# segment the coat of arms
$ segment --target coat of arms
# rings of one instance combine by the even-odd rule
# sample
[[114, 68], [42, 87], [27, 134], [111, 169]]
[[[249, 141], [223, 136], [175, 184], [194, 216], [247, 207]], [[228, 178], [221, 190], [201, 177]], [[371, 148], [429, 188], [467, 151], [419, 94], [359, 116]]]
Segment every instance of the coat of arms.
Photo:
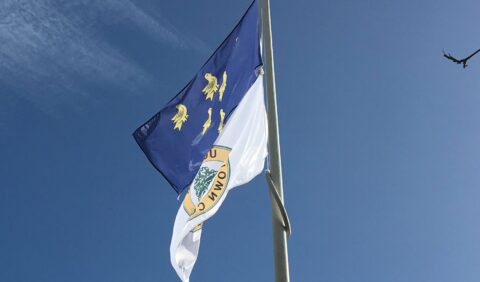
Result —
[[199, 169], [199, 170], [194, 180], [194, 187], [195, 193], [198, 199], [202, 199], [201, 198], [205, 193], [208, 189], [212, 181], [216, 175], [217, 171], [213, 169], [211, 169], [205, 166], [204, 166]]

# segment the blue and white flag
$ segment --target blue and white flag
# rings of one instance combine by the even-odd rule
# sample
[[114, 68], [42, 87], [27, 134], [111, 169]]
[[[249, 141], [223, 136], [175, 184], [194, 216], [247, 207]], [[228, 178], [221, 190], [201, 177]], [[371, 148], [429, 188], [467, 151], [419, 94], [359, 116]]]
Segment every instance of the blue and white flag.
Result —
[[188, 189], [176, 217], [170, 249], [172, 265], [183, 282], [188, 281], [198, 254], [203, 222], [217, 212], [230, 189], [248, 182], [262, 172], [267, 154], [267, 122], [264, 102], [263, 79], [261, 63], [257, 1], [254, 1], [235, 28], [195, 76], [162, 110], [134, 132], [135, 139], [150, 161], [164, 176], [179, 194]]

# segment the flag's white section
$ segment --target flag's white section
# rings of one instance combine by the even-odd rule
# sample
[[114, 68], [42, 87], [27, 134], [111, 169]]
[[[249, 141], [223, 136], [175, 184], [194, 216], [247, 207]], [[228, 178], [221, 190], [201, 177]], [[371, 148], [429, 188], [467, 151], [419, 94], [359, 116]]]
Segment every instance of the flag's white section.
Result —
[[[262, 172], [267, 154], [267, 122], [264, 101], [263, 76], [259, 75], [256, 81], [248, 91], [226, 124], [214, 145], [231, 148], [228, 158], [229, 165], [228, 182], [222, 194], [215, 198], [215, 203], [204, 213], [194, 216], [188, 215], [183, 203], [176, 216], [170, 250], [171, 262], [177, 273], [184, 282], [189, 281], [190, 274], [197, 258], [199, 248], [202, 229], [192, 232], [197, 226], [215, 214], [224, 200], [230, 189], [248, 182]], [[200, 184], [194, 180], [186, 197], [190, 194], [194, 204], [209, 196], [207, 192], [198, 198]], [[216, 173], [216, 177], [222, 177], [219, 167], [223, 163], [217, 164], [213, 161], [208, 164], [204, 162], [197, 174], [197, 178], [204, 167], [204, 171]], [[214, 180], [207, 185], [213, 189]]]

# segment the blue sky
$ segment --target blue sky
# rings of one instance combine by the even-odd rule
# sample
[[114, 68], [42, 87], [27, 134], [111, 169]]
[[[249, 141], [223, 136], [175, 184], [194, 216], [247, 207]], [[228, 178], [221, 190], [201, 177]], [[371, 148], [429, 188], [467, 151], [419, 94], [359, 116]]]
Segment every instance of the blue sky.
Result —
[[[442, 48], [460, 57], [480, 47], [480, 39], [477, 35], [479, 1], [305, 1], [271, 0], [286, 203], [294, 230], [289, 245], [292, 281], [436, 281], [480, 281], [480, 148], [480, 58], [474, 58], [466, 70], [442, 58]], [[14, 282], [27, 281], [178, 281], [169, 261], [169, 246], [173, 221], [179, 205], [175, 193], [148, 162], [131, 137], [132, 131], [158, 110], [180, 90], [227, 35], [249, 5], [249, 1], [155, 1], [151, 0], [59, 1], [4, 0], [0, 7], [0, 281]], [[231, 193], [219, 212], [205, 225], [199, 259], [191, 277], [193, 281], [273, 281], [273, 265], [269, 198], [263, 176]]]

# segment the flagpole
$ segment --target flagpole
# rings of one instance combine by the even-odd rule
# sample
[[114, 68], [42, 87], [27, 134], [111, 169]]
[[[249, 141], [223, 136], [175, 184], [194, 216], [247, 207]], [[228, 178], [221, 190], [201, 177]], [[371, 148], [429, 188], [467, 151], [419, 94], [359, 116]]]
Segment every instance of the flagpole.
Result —
[[272, 221], [273, 237], [275, 276], [275, 282], [290, 282], [289, 273], [287, 238], [290, 234], [290, 225], [283, 203], [283, 187], [279, 137], [276, 95], [274, 67], [273, 51], [271, 31], [270, 4], [270, 0], [262, 0], [262, 7], [260, 15], [263, 28], [264, 58], [266, 85], [268, 129], [269, 143], [268, 141], [269, 160], [269, 171], [267, 171], [267, 179], [270, 189], [270, 196], [272, 204]]

